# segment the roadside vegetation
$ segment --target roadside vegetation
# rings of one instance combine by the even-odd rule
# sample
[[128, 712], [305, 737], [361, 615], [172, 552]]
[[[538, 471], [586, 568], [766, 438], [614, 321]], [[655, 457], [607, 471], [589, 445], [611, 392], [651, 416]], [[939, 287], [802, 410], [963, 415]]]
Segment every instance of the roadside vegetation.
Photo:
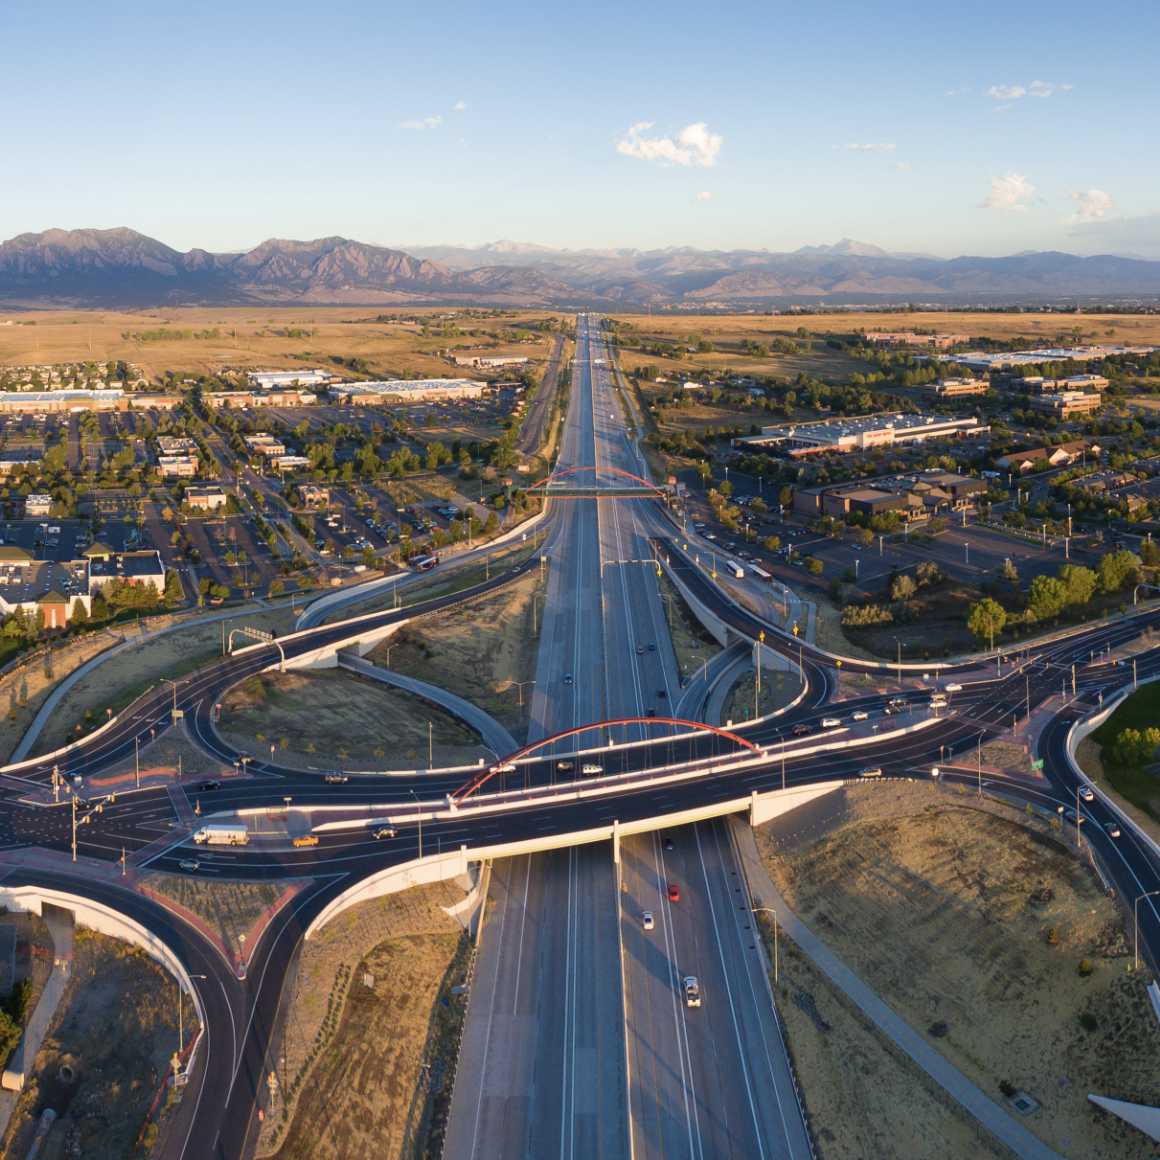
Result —
[[1127, 698], [1116, 710], [1089, 738], [1099, 746], [1099, 766], [1110, 788], [1152, 819], [1154, 823], [1160, 824], [1160, 684], [1147, 684]]

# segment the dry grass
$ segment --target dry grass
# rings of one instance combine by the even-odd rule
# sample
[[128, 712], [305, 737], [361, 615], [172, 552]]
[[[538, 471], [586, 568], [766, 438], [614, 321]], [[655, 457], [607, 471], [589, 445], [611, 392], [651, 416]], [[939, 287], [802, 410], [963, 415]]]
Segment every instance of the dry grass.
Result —
[[[142, 953], [125, 944], [85, 930], [77, 930], [72, 976], [35, 1063], [33, 1073], [20, 1098], [1, 1151], [4, 1156], [26, 1156], [42, 1105], [53, 1107], [60, 1115], [40, 1153], [41, 1160], [60, 1160], [79, 1155], [88, 1160], [121, 1160], [132, 1155], [147, 1112], [178, 1043], [176, 986], [171, 977]], [[186, 1037], [196, 1033], [196, 1016], [187, 1000], [184, 1007]], [[70, 1084], [59, 1079], [60, 1068], [67, 1063], [77, 1078]]]
[[[414, 1140], [424, 1102], [419, 1083], [437, 996], [446, 983], [461, 942], [461, 927], [440, 908], [462, 900], [462, 890], [450, 883], [415, 888], [350, 908], [305, 944], [285, 993], [290, 997], [278, 1053], [277, 1084], [259, 1143], [258, 1155], [333, 1160], [365, 1155], [402, 1155], [404, 1141]], [[364, 986], [363, 969], [374, 975], [374, 988]]]
[[720, 646], [702, 625], [685, 602], [679, 591], [666, 574], [662, 574], [658, 580], [675, 655], [681, 677], [686, 679], [720, 651]]
[[868, 1157], [1007, 1157], [1008, 1153], [992, 1144], [971, 1119], [866, 1020], [789, 939], [780, 940], [778, 1006], [785, 1025], [819, 1160], [863, 1160]]
[[760, 694], [755, 703], [756, 682], [753, 672], [746, 673], [734, 686], [724, 703], [723, 720], [741, 722], [757, 716], [767, 715], [789, 704], [800, 692], [802, 687], [800, 678], [796, 672], [774, 671], [763, 670]]
[[524, 686], [522, 700], [516, 682], [525, 683], [534, 680], [544, 597], [538, 571], [532, 571], [500, 590], [407, 625], [372, 651], [368, 658], [395, 671], [436, 684], [479, 706], [509, 728], [517, 737], [526, 733], [530, 713], [531, 687]]
[[[1043, 1107], [1025, 1123], [1063, 1155], [1149, 1158], [1153, 1151], [1139, 1134], [1093, 1110], [1086, 1097], [1091, 1091], [1152, 1104], [1160, 1102], [1160, 1050], [1144, 990], [1146, 979], [1126, 974], [1131, 958], [1121, 915], [1086, 865], [1046, 827], [1033, 827], [1014, 810], [933, 787], [886, 784], [848, 791], [831, 808], [847, 810], [841, 825], [818, 840], [775, 847], [767, 830], [757, 836], [768, 866], [795, 911], [912, 1026], [931, 1035], [942, 1053], [985, 1091], [998, 1099], [1002, 1081], [1029, 1092]], [[1090, 963], [1090, 977], [1080, 975], [1080, 962]]]
[[[456, 321], [465, 330], [479, 331], [478, 336], [423, 336], [415, 326], [372, 321], [377, 314], [417, 317], [447, 314], [447, 310], [420, 310], [405, 306], [357, 307], [293, 307], [179, 308], [142, 312], [90, 311], [38, 311], [19, 314], [20, 325], [0, 328], [0, 365], [122, 359], [139, 365], [148, 378], [156, 378], [168, 369], [209, 373], [225, 367], [295, 368], [326, 364], [331, 356], [364, 358], [376, 373], [430, 375], [463, 374], [466, 368], [456, 368], [437, 353], [444, 348], [493, 354], [520, 354], [543, 363], [550, 352], [551, 335], [537, 336], [537, 343], [513, 345], [498, 340], [499, 331], [550, 316], [552, 312], [516, 310], [494, 318], [461, 318]], [[121, 334], [160, 329], [203, 331], [217, 329], [220, 336], [210, 339], [176, 338], [140, 344]], [[307, 329], [312, 334], [284, 338], [273, 331], [287, 328]]]
[[[195, 617], [187, 627], [158, 637], [145, 637], [139, 645], [122, 651], [101, 664], [75, 684], [46, 725], [33, 748], [33, 753], [44, 753], [65, 744], [103, 721], [109, 708], [114, 714], [163, 677], [181, 677], [222, 655], [222, 624], [228, 640], [230, 629], [244, 624], [281, 634], [293, 626], [294, 614], [287, 608], [239, 612], [238, 617], [222, 622], [199, 622]], [[165, 621], [150, 622], [150, 628], [162, 627]], [[238, 648], [250, 642], [235, 638], [235, 644]], [[127, 628], [127, 635], [132, 636], [135, 629]]]
[[243, 751], [267, 756], [273, 743], [277, 763], [300, 769], [342, 768], [364, 771], [428, 767], [428, 721], [432, 726], [434, 766], [468, 765], [487, 754], [471, 731], [443, 711], [402, 692], [337, 668], [309, 672], [265, 673], [232, 689], [224, 698], [219, 730], [228, 743]]
[[[1001, 339], [1020, 337], [1048, 343], [1064, 336], [1070, 344], [1073, 330], [1079, 329], [1085, 342], [1160, 343], [1160, 315], [1065, 315], [1049, 313], [929, 312], [799, 314], [779, 316], [758, 315], [667, 315], [643, 319], [638, 315], [614, 316], [637, 327], [639, 332], [671, 342], [695, 334], [714, 342], [794, 336], [799, 327], [815, 334], [842, 334], [877, 331], [935, 331]], [[698, 356], [712, 360], [714, 355]]]
[[139, 882], [147, 892], [172, 901], [180, 908], [197, 916], [217, 935], [223, 945], [235, 958], [240, 956], [256, 923], [295, 893], [295, 887], [285, 883], [207, 880], [192, 876], [147, 872]]

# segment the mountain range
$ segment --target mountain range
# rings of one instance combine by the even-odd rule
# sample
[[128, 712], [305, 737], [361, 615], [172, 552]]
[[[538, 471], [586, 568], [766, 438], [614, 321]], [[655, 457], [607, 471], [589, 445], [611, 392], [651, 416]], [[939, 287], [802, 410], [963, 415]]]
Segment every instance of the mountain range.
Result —
[[463, 304], [614, 308], [762, 309], [789, 305], [917, 302], [934, 304], [1160, 300], [1160, 262], [1108, 255], [1085, 257], [1054, 251], [946, 259], [926, 255], [893, 253], [852, 239], [780, 253], [762, 250], [709, 251], [692, 248], [565, 250], [505, 240], [482, 246], [410, 246], [403, 250], [334, 237], [305, 241], [270, 239], [242, 253], [181, 252], [129, 228], [54, 230], [19, 235], [0, 244], [0, 300], [15, 305], [132, 306], [199, 304]]

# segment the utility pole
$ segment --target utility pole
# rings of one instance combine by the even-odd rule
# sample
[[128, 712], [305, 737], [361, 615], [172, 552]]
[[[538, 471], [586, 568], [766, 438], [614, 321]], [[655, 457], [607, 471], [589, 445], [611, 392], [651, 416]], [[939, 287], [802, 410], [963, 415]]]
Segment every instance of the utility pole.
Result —
[[427, 723], [428, 729], [428, 769], [433, 768], [433, 725], [430, 719]]
[[977, 739], [977, 794], [980, 799], [982, 796], [981, 761], [981, 746], [982, 734], [980, 733]]

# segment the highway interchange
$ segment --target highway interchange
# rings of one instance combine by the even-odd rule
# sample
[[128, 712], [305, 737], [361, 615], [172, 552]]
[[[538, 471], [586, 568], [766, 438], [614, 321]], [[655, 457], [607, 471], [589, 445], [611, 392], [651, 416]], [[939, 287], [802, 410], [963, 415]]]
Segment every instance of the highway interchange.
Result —
[[[601, 501], [549, 499], [538, 557], [454, 595], [305, 630], [280, 640], [287, 661], [461, 602], [549, 561], [529, 741], [614, 717], [668, 716], [682, 689], [657, 578], [661, 567], [742, 639], [758, 638], [802, 671], [803, 696], [789, 712], [737, 728], [757, 755], [718, 735], [622, 726], [612, 749], [603, 730], [546, 746], [447, 810], [444, 803], [469, 779], [463, 770], [352, 779], [342, 786], [259, 759], [200, 800], [204, 812], [295, 805], [379, 802], [400, 830], [395, 840], [375, 841], [368, 828], [323, 833], [313, 849], [266, 841], [206, 856], [204, 871], [237, 878], [309, 877], [311, 881], [271, 923], [240, 972], [163, 908], [85, 866], [34, 858], [16, 867], [12, 851], [69, 848], [69, 810], [48, 792], [53, 776], [86, 778], [123, 762], [182, 714], [194, 739], [219, 762], [239, 760], [214, 730], [214, 707], [227, 688], [282, 660], [276, 645], [256, 645], [138, 699], [100, 732], [61, 752], [0, 770], [0, 847], [9, 852], [5, 884], [40, 884], [99, 898], [159, 934], [196, 976], [208, 1031], [163, 1146], [166, 1156], [236, 1158], [251, 1153], [284, 979], [306, 926], [327, 904], [369, 874], [418, 857], [415, 795], [422, 797], [424, 851], [491, 846], [646, 819], [811, 782], [858, 775], [863, 766], [919, 778], [954, 754], [952, 777], [974, 782], [968, 770], [977, 745], [1052, 698], [1057, 709], [1039, 741], [1045, 780], [991, 779], [1002, 793], [1052, 809], [1080, 804], [1086, 837], [1123, 899], [1160, 887], [1160, 852], [1129, 825], [1114, 839], [1104, 827], [1118, 816], [1100, 797], [1082, 804], [1066, 750], [1068, 729], [1134, 675], [1100, 656], [1160, 623], [1160, 612], [1148, 611], [1026, 646], [1019, 655], [930, 669], [931, 678], [963, 685], [939, 720], [932, 720], [918, 672], [846, 658], [845, 669], [868, 671], [899, 691], [841, 701], [842, 730], [822, 740], [821, 718], [835, 713], [836, 658], [780, 632], [734, 602], [705, 570], [708, 554], [653, 500]], [[810, 1145], [748, 908], [738, 902], [738, 866], [724, 821], [624, 838], [619, 869], [604, 844], [584, 844], [497, 862], [454, 1092], [446, 1156], [809, 1156]], [[631, 430], [633, 410], [596, 319], [579, 317], [572, 393], [557, 467], [648, 475]], [[154, 868], [178, 873], [190, 850], [174, 836], [174, 793], [148, 788], [122, 793], [84, 832], [81, 854], [111, 865], [125, 852]], [[615, 795], [552, 800], [561, 752], [590, 747], [606, 775], [636, 772]], [[733, 771], [660, 782], [647, 771], [699, 761], [706, 768], [735, 757]], [[1140, 907], [1141, 945], [1154, 966], [1160, 946], [1160, 918], [1153, 904]], [[689, 972], [701, 978], [707, 1002], [691, 1011], [680, 1001], [679, 979]], [[478, 808], [494, 790], [526, 788], [504, 811]], [[1160, 649], [1137, 657], [1136, 679], [1160, 675]], [[857, 736], [856, 748], [818, 751], [818, 745]], [[877, 735], [921, 722], [923, 727], [888, 740]], [[893, 694], [907, 703], [898, 715], [883, 712]], [[669, 883], [682, 887], [680, 902], [668, 901]], [[656, 918], [653, 932], [641, 928], [646, 909]], [[869, 714], [864, 726], [850, 723], [856, 709]]]

